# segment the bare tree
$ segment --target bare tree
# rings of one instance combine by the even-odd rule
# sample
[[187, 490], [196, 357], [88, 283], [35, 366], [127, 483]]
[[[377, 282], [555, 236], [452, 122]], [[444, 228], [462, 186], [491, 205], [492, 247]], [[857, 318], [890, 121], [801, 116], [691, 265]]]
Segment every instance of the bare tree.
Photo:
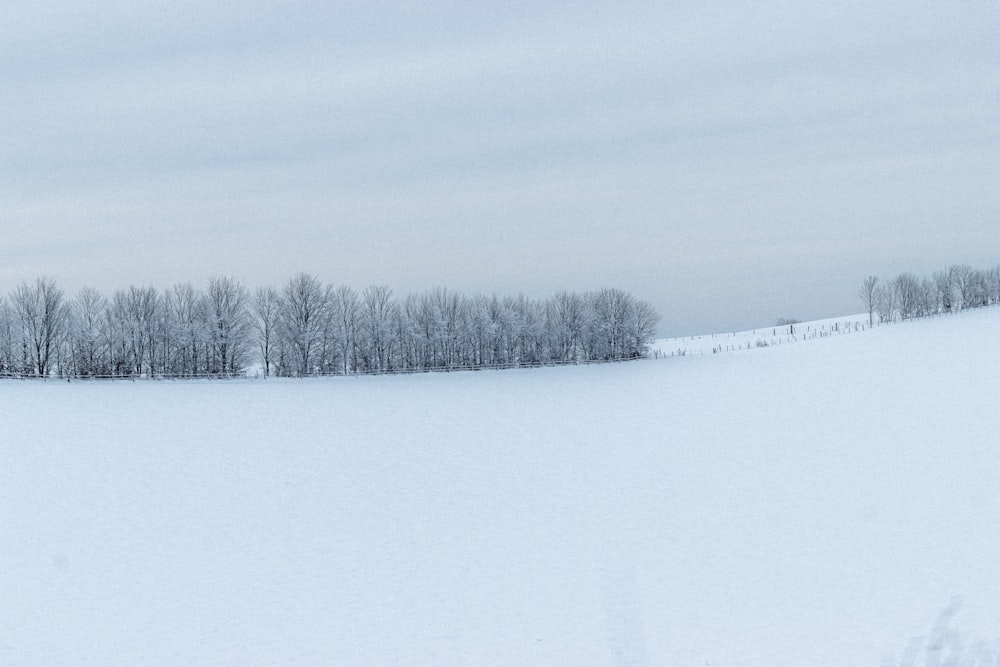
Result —
[[936, 294], [936, 300], [941, 312], [950, 313], [955, 307], [956, 302], [959, 298], [956, 294], [953, 278], [953, 274], [948, 270], [935, 272], [932, 277], [935, 286]]
[[232, 277], [214, 277], [209, 280], [209, 285], [206, 293], [214, 362], [209, 372], [229, 375], [241, 370], [245, 365], [250, 344], [251, 320], [248, 308], [249, 294], [242, 282]]
[[333, 374], [339, 372], [341, 366], [339, 358], [339, 352], [343, 345], [343, 335], [340, 329], [340, 319], [337, 312], [337, 299], [336, 292], [332, 285], [326, 285], [323, 289], [323, 299], [324, 307], [319, 324], [320, 334], [320, 341], [315, 358], [314, 366], [318, 372], [325, 374]]
[[920, 296], [920, 281], [911, 273], [905, 272], [900, 274], [894, 279], [893, 284], [899, 312], [901, 319], [908, 319], [918, 315], [921, 300]]
[[896, 306], [896, 291], [894, 283], [879, 284], [876, 289], [877, 291], [877, 307], [880, 323], [892, 322], [894, 318]]
[[869, 315], [869, 327], [873, 326], [874, 322], [874, 313], [877, 306], [878, 288], [879, 282], [877, 277], [870, 275], [863, 282], [858, 294], [865, 305]]
[[30, 359], [35, 374], [42, 377], [48, 376], [51, 370], [50, 364], [52, 357], [64, 333], [69, 311], [64, 301], [64, 294], [49, 277], [40, 277], [32, 285], [22, 282], [12, 295], [12, 303], [29, 349]]
[[361, 309], [357, 294], [353, 289], [347, 286], [338, 286], [334, 293], [337, 316], [339, 320], [339, 351], [344, 373], [348, 373], [357, 369], [358, 363], [358, 346], [357, 342], [359, 321]]
[[975, 307], [973, 295], [974, 285], [974, 271], [972, 267], [967, 265], [952, 265], [948, 270], [958, 300], [957, 309], [961, 310], [966, 308]]
[[301, 273], [289, 280], [283, 291], [280, 327], [283, 346], [288, 352], [291, 358], [291, 372], [298, 375], [309, 375], [315, 371], [313, 355], [322, 340], [324, 326], [328, 318], [330, 306], [327, 300], [327, 292], [316, 277], [306, 273]]
[[648, 352], [649, 344], [655, 334], [656, 326], [660, 319], [660, 315], [648, 301], [633, 299], [628, 331], [629, 339], [629, 350], [628, 354], [630, 358], [645, 356]]
[[517, 364], [537, 364], [545, 362], [547, 355], [545, 347], [546, 336], [544, 329], [545, 324], [543, 307], [537, 302], [521, 294], [511, 301], [513, 315], [516, 322], [516, 336]]
[[985, 281], [986, 299], [987, 303], [991, 305], [1000, 304], [1000, 267], [993, 267], [985, 272], [984, 283]]
[[550, 332], [553, 339], [553, 354], [555, 359], [559, 361], [574, 361], [584, 356], [583, 344], [584, 338], [584, 331], [591, 325], [592, 311], [588, 308], [584, 299], [577, 294], [568, 292], [560, 292], [549, 300], [547, 309]]
[[72, 331], [75, 371], [78, 376], [89, 377], [107, 374], [110, 370], [108, 359], [103, 341], [103, 335], [106, 322], [107, 299], [97, 290], [91, 287], [83, 287], [72, 303]]
[[596, 340], [600, 348], [600, 358], [611, 360], [624, 358], [630, 353], [626, 340], [627, 325], [633, 306], [633, 297], [620, 289], [605, 288], [590, 296], [595, 319], [594, 323]]
[[[93, 288], [85, 288], [69, 303], [51, 279], [41, 278], [33, 284], [22, 283], [8, 299], [0, 299], [0, 373], [135, 376], [229, 374], [244, 371], [256, 344], [265, 375], [369, 372], [529, 365], [584, 360], [644, 357], [659, 317], [651, 305], [621, 290], [609, 288], [590, 294], [561, 293], [550, 299], [469, 297], [441, 287], [397, 300], [387, 285], [371, 285], [360, 296], [348, 287], [327, 286], [303, 272], [289, 280], [282, 291], [263, 287], [251, 295], [242, 282], [231, 277], [213, 277], [204, 291], [182, 283], [161, 294], [154, 287], [135, 287], [116, 291], [110, 300]], [[969, 299], [991, 300], [993, 275], [981, 272]], [[923, 313], [917, 304], [907, 316]]]
[[392, 298], [392, 290], [386, 285], [370, 285], [362, 294], [362, 307], [364, 339], [362, 343], [363, 357], [368, 371], [381, 371], [392, 370], [392, 353], [394, 346], [393, 331], [398, 309]]
[[15, 333], [15, 317], [11, 305], [0, 295], [0, 376], [14, 374], [19, 372], [15, 352], [15, 341], [17, 337]]
[[176, 284], [167, 292], [164, 302], [169, 342], [169, 368], [172, 375], [189, 376], [207, 372], [208, 349], [210, 345], [210, 335], [206, 299], [203, 294], [189, 283]]
[[160, 339], [158, 326], [161, 321], [160, 316], [161, 303], [157, 290], [153, 287], [138, 287], [133, 285], [126, 290], [117, 290], [113, 296], [110, 310], [116, 331], [116, 344], [113, 351], [116, 372], [128, 375], [152, 375], [157, 373], [156, 362], [156, 347]]
[[466, 300], [465, 307], [470, 349], [469, 351], [470, 365], [475, 368], [479, 368], [490, 363], [489, 358], [493, 333], [490, 326], [490, 320], [488, 311], [489, 299], [480, 295]]
[[918, 312], [919, 316], [928, 316], [939, 312], [937, 294], [938, 296], [936, 285], [934, 281], [924, 277], [920, 282], [919, 291], [919, 303]]
[[989, 304], [988, 291], [988, 279], [987, 272], [978, 269], [974, 269], [970, 276], [968, 288], [969, 292], [968, 296], [970, 304], [974, 307], [981, 307]]
[[281, 303], [280, 297], [277, 291], [270, 287], [262, 287], [255, 291], [252, 307], [252, 322], [263, 365], [265, 378], [271, 375], [271, 368], [274, 361], [275, 348], [278, 342], [277, 333], [278, 319], [280, 315]]

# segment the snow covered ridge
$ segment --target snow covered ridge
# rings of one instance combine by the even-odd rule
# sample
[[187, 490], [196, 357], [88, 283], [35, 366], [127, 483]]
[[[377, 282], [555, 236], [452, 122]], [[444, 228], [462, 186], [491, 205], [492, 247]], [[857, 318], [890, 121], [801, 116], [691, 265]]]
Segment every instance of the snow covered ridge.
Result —
[[738, 332], [658, 339], [651, 342], [649, 355], [655, 358], [712, 354], [725, 352], [746, 351], [793, 343], [855, 334], [888, 327], [912, 325], [917, 322], [966, 315], [984, 310], [991, 311], [1000, 309], [998, 303], [958, 311], [929, 313], [904, 319], [896, 318], [869, 319], [869, 313], [864, 313], [804, 322], [796, 322]]
[[[870, 328], [867, 313], [805, 322], [779, 325], [738, 332], [660, 339], [653, 341], [650, 347], [650, 355], [656, 358], [678, 356], [711, 354], [725, 352], [749, 350], [865, 331]], [[874, 322], [874, 326], [889, 326], [889, 323]]]
[[658, 361], [522, 371], [266, 381], [108, 383], [0, 381], [0, 666], [237, 665], [604, 665], [910, 667], [996, 664], [1000, 656], [1000, 491], [1000, 410], [1000, 309], [983, 309], [734, 354], [694, 355]]

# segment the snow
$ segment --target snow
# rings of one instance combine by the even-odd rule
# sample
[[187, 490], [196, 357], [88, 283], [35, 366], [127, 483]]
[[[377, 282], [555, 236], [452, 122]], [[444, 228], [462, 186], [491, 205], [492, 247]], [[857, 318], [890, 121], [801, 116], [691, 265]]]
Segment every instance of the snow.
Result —
[[[688, 355], [750, 350], [779, 345], [862, 332], [870, 328], [868, 314], [857, 315], [826, 319], [780, 326], [765, 327], [746, 331], [682, 337], [656, 340], [651, 347], [651, 351], [655, 357]], [[881, 326], [876, 319], [872, 325], [876, 327]]]
[[0, 382], [0, 664], [5, 665], [796, 665], [847, 665], [994, 664], [1000, 656], [1000, 490], [1000, 415], [996, 408], [1000, 370], [1000, 308], [760, 347], [747, 354], [692, 354], [612, 365], [382, 377], [203, 382]]

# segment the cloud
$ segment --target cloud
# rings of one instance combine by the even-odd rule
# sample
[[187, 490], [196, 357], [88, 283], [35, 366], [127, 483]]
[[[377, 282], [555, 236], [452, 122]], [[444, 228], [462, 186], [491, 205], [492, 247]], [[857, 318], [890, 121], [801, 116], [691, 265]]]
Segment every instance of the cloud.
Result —
[[[19, 4], [0, 26], [0, 124], [16, 129], [1, 140], [0, 207], [9, 276], [37, 272], [47, 248], [54, 267], [73, 265], [67, 281], [106, 271], [107, 248], [119, 250], [122, 281], [156, 282], [223, 272], [261, 280], [327, 264], [347, 282], [393, 282], [399, 291], [447, 279], [454, 288], [493, 282], [526, 291], [593, 286], [624, 279], [651, 286], [649, 297], [666, 313], [676, 301], [668, 282], [684, 272], [710, 292], [720, 269], [757, 275], [760, 266], [794, 265], [803, 284], [811, 282], [810, 266], [840, 251], [857, 265], [878, 257], [894, 267], [891, 246], [907, 246], [906, 258], [918, 257], [922, 237], [955, 254], [974, 253], [1000, 240], [995, 221], [1000, 199], [992, 184], [1000, 162], [1000, 74], [996, 3], [841, 3], [835, 7], [786, 2], [749, 5], [740, 2], [583, 4], [508, 3], [488, 8], [462, 3], [182, 3]], [[731, 291], [706, 307], [721, 312], [755, 296]], [[845, 276], [844, 299], [826, 306], [834, 312], [852, 303], [856, 276]], [[951, 242], [940, 244], [943, 220], [952, 226]], [[787, 297], [803, 304], [811, 298], [805, 288]]]

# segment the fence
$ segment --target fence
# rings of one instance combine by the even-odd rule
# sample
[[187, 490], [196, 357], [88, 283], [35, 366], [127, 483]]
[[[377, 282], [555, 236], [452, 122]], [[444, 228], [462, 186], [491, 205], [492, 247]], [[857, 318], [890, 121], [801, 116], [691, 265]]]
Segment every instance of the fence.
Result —
[[[390, 369], [317, 372], [303, 375], [280, 376], [306, 379], [310, 378], [391, 375], [408, 375], [430, 373], [443, 373], [473, 371], [494, 371], [550, 367], [577, 366], [626, 362], [644, 358], [639, 356], [617, 359], [549, 361], [541, 362], [516, 362], [492, 364], [478, 364]], [[31, 373], [0, 371], [0, 380], [45, 381], [85, 381], [102, 382], [141, 381], [218, 380], [265, 379], [261, 369], [228, 373], [140, 374], [77, 375], [73, 374], [54, 374], [42, 377]]]

